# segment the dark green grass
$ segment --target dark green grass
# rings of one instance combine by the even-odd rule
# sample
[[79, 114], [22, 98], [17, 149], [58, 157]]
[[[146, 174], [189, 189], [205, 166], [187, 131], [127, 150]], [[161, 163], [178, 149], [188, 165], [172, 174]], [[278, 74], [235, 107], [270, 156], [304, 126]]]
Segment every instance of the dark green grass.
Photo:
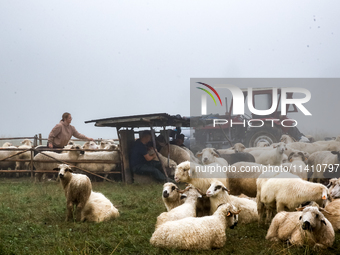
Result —
[[[154, 230], [154, 226], [157, 216], [165, 210], [161, 197], [162, 184], [143, 185], [127, 185], [120, 183], [93, 183], [93, 190], [101, 192], [110, 199], [120, 212], [120, 217], [113, 221], [96, 224], [92, 223], [85, 223], [65, 222], [66, 212], [66, 200], [60, 184], [52, 182], [34, 184], [28, 179], [20, 179], [20, 183], [15, 179], [0, 179], [0, 254], [319, 254], [308, 247], [290, 247], [283, 243], [274, 244], [265, 240], [267, 226], [258, 227], [257, 223], [237, 227], [233, 230], [227, 229], [227, 242], [223, 248], [210, 251], [200, 251], [194, 252], [158, 249], [151, 246], [149, 240]], [[340, 254], [340, 234], [337, 234], [333, 247], [319, 253], [322, 254]]]

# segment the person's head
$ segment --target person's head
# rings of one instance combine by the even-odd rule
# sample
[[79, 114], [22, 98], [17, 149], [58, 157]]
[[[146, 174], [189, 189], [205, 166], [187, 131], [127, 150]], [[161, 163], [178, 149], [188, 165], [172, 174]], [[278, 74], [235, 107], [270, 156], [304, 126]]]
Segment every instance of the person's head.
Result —
[[142, 132], [140, 136], [140, 139], [143, 144], [147, 144], [151, 139], [151, 132], [146, 130]]
[[62, 121], [63, 121], [68, 124], [70, 124], [72, 120], [72, 117], [70, 113], [67, 112], [63, 113], [61, 122]]
[[176, 140], [176, 144], [178, 145], [182, 145], [184, 142], [184, 137], [186, 137], [182, 134], [181, 134], [177, 136]]

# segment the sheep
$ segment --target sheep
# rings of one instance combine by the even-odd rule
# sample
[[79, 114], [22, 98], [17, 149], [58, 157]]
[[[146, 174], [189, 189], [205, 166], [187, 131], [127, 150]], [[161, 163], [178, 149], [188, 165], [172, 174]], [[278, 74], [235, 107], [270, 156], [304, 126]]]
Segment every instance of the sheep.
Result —
[[[16, 162], [16, 165], [15, 170], [28, 170], [29, 168], [30, 162]], [[18, 148], [23, 149], [28, 149], [32, 148], [32, 144], [31, 140], [27, 139], [24, 139], [21, 143], [23, 144], [18, 147]], [[29, 151], [19, 154], [17, 158], [27, 160], [31, 160], [31, 153], [32, 152]]]
[[[334, 178], [330, 180], [329, 181], [329, 185], [327, 186], [329, 189], [329, 193], [332, 199], [333, 198], [340, 198], [340, 177], [339, 179], [335, 178]], [[334, 188], [334, 192], [333, 190]]]
[[13, 146], [13, 144], [9, 142], [5, 142], [2, 146], [2, 148], [7, 148], [11, 146]]
[[170, 182], [168, 182], [163, 185], [162, 199], [167, 210], [168, 211], [169, 211], [178, 206], [184, 203], [183, 196], [182, 197], [183, 194], [179, 192], [179, 191], [178, 187], [174, 184]]
[[294, 142], [286, 145], [288, 152], [290, 148], [291, 149], [294, 149], [300, 151], [306, 152], [310, 154], [314, 153], [314, 152], [326, 150], [328, 146], [326, 145], [314, 143], [295, 142]]
[[[210, 185], [210, 184], [214, 178], [205, 178], [210, 175], [207, 172], [205, 176], [202, 170], [203, 166], [194, 163], [192, 162], [186, 161], [184, 162], [179, 164], [176, 169], [175, 174], [175, 178], [174, 178], [177, 183], [182, 182], [191, 184], [202, 191], [205, 194], [208, 189]], [[218, 180], [222, 182], [225, 186], [226, 184], [226, 174], [224, 178], [219, 178]], [[212, 163], [212, 167], [216, 167], [217, 163], [213, 164]], [[210, 165], [205, 166], [209, 168]]]
[[229, 195], [226, 187], [219, 181], [216, 180], [211, 183], [211, 185], [206, 193], [206, 196], [209, 197], [211, 204], [211, 215], [216, 211], [218, 206], [222, 203], [229, 203], [235, 206], [239, 210], [241, 210], [238, 220], [240, 224], [247, 224], [253, 222], [258, 221], [257, 205], [255, 201], [250, 200], [246, 198], [242, 198], [231, 195]]
[[[155, 161], [159, 161], [158, 158], [159, 156], [160, 161], [164, 167], [169, 167], [170, 171], [169, 175], [172, 176], [174, 175], [177, 165], [175, 161], [169, 158], [169, 162], [168, 159], [168, 158], [163, 156], [162, 154], [158, 153], [158, 157], [155, 157], [154, 159]], [[151, 155], [153, 155], [155, 152], [152, 150], [148, 150], [148, 154]]]
[[298, 212], [279, 212], [274, 218], [267, 232], [266, 239], [272, 241], [284, 241], [288, 240], [291, 244], [301, 246], [305, 244], [312, 246], [315, 250], [320, 248], [325, 249], [332, 246], [335, 239], [335, 234], [331, 224], [319, 210], [317, 207], [312, 206], [308, 206], [304, 208], [297, 208]]
[[81, 220], [82, 222], [86, 221], [93, 222], [101, 222], [110, 220], [119, 217], [119, 212], [113, 205], [108, 198], [107, 198], [101, 193], [92, 191], [84, 207], [81, 211]]
[[237, 223], [237, 216], [238, 212], [235, 207], [228, 203], [220, 205], [213, 216], [200, 217], [196, 218], [192, 217], [185, 218], [180, 220], [167, 222], [157, 228], [153, 234], [150, 240], [151, 245], [162, 248], [173, 248], [189, 250], [208, 250], [214, 248], [220, 248], [224, 246], [226, 241], [226, 234], [225, 232], [227, 227], [233, 228]]
[[267, 211], [267, 223], [270, 219], [276, 207], [277, 213], [285, 210], [292, 211], [302, 203], [306, 201], [314, 201], [324, 208], [328, 195], [328, 188], [321, 184], [308, 182], [290, 173], [274, 173], [268, 172], [260, 175], [257, 180], [257, 204], [259, 216], [259, 222], [261, 222], [265, 208]]
[[[92, 152], [86, 151], [83, 155], [79, 156], [78, 160], [108, 160], [118, 162], [113, 164], [111, 163], [77, 163], [76, 166], [78, 168], [93, 172], [108, 172], [112, 171], [116, 169], [117, 165], [121, 160], [119, 151], [114, 151], [112, 150], [114, 146], [110, 144], [111, 148], [110, 151], [104, 151]], [[108, 173], [103, 177], [107, 178], [108, 174]]]
[[87, 143], [86, 141], [82, 147], [83, 149], [87, 149], [94, 150], [98, 149], [98, 147], [96, 143], [92, 141], [87, 141]]
[[326, 171], [330, 166], [334, 168], [334, 165], [338, 165], [339, 168], [340, 160], [340, 151], [319, 151], [319, 152], [312, 153], [308, 159], [308, 162], [309, 170], [310, 168], [313, 172], [312, 178], [316, 180], [318, 182], [320, 182], [320, 179], [324, 178], [324, 174]]
[[306, 163], [305, 165], [306, 158], [303, 152], [293, 152], [289, 155], [288, 159], [289, 163], [285, 163], [281, 165], [285, 167], [286, 167], [287, 170], [292, 173], [298, 176], [302, 179], [307, 181], [308, 179], [308, 172], [306, 168]]
[[186, 189], [185, 193], [187, 197], [186, 198], [184, 203], [171, 210], [170, 211], [161, 213], [157, 218], [156, 226], [155, 227], [156, 229], [160, 226], [166, 222], [171, 221], [179, 220], [188, 217], [196, 217], [196, 211], [197, 199], [202, 197], [200, 193], [196, 189], [196, 188], [190, 185]]
[[199, 160], [191, 153], [177, 145], [170, 144], [162, 147], [159, 152], [161, 154], [165, 157], [167, 158], [168, 156], [169, 149], [170, 147], [170, 158], [176, 162], [176, 164], [179, 164], [186, 161], [192, 161], [198, 163], [199, 163]]
[[[53, 170], [53, 169], [58, 167], [59, 162], [55, 161], [50, 163], [40, 162], [38, 161], [47, 161], [45, 160], [53, 161], [53, 159], [47, 156], [50, 156], [56, 159], [63, 161], [77, 160], [79, 157], [83, 152], [84, 151], [78, 151], [82, 148], [79, 146], [72, 145], [71, 149], [78, 149], [73, 151], [69, 151], [66, 153], [58, 153], [51, 151], [46, 151], [42, 152], [45, 154], [39, 153], [35, 156], [34, 157], [34, 166], [36, 170]], [[40, 182], [43, 175], [43, 173], [36, 173], [35, 177], [35, 181], [39, 180]]]
[[270, 145], [270, 143], [266, 141], [267, 142], [259, 142], [257, 143], [257, 147], [269, 147]]
[[97, 148], [100, 149], [116, 150], [120, 149], [119, 148], [119, 146], [115, 144], [113, 140], [102, 140], [100, 143], [99, 147]]
[[[14, 160], [18, 158], [18, 156], [12, 156], [18, 153], [20, 151], [12, 150], [0, 150], [0, 165], [0, 169], [7, 170], [10, 168], [12, 170], [14, 170], [16, 166], [16, 162], [5, 161], [1, 161], [3, 159], [8, 158], [8, 160]], [[10, 149], [14, 149], [18, 148], [16, 146], [12, 146], [8, 144], [5, 143], [4, 145], [8, 147], [4, 147], [2, 148]], [[10, 157], [11, 156], [13, 157]]]
[[268, 165], [280, 165], [282, 162], [283, 158], [283, 154], [286, 149], [287, 149], [285, 144], [282, 142], [279, 143], [279, 144], [272, 149], [266, 150], [255, 150], [248, 153], [252, 154], [255, 158], [255, 162], [259, 164]]
[[235, 143], [233, 147], [226, 149], [220, 149], [216, 150], [222, 155], [223, 154], [232, 154], [236, 152], [236, 153], [241, 152], [245, 152], [243, 151], [247, 148], [241, 143]]
[[333, 201], [327, 204], [325, 208], [325, 210], [330, 213], [325, 213], [325, 217], [330, 221], [333, 227], [334, 231], [339, 231], [340, 229], [340, 178], [338, 179], [334, 178], [330, 180], [330, 184], [329, 191], [331, 197]]
[[286, 144], [288, 144], [296, 142], [296, 140], [292, 137], [288, 135], [282, 135], [280, 141], [281, 142], [282, 142]]
[[197, 153], [196, 156], [203, 159], [202, 160], [203, 164], [208, 164], [216, 162], [222, 166], [227, 166], [241, 161], [248, 162], [255, 162], [255, 158], [250, 154], [248, 153], [242, 152], [231, 154], [219, 154], [219, 153], [216, 149], [212, 148], [204, 148], [201, 153]]
[[80, 174], [73, 174], [70, 166], [66, 164], [60, 164], [53, 170], [60, 170], [58, 175], [61, 181], [61, 184], [64, 190], [67, 203], [67, 212], [66, 221], [73, 220], [73, 216], [74, 206], [76, 206], [76, 221], [81, 221], [81, 214], [84, 207], [88, 201], [92, 191], [92, 185], [90, 179], [86, 175]]
[[227, 173], [228, 178], [226, 182], [226, 186], [232, 195], [237, 195], [244, 194], [250, 197], [256, 197], [257, 191], [256, 180], [262, 172], [263, 166], [260, 164], [249, 162], [239, 162], [232, 165], [233, 171]]

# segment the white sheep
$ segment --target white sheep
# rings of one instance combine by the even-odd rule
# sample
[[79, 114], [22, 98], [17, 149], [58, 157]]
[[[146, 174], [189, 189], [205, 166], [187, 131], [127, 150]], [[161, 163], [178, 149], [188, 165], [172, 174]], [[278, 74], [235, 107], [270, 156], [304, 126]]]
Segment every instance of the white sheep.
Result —
[[81, 211], [81, 221], [98, 222], [109, 221], [107, 220], [114, 219], [118, 217], [119, 217], [119, 212], [114, 206], [109, 199], [105, 197], [102, 193], [92, 191], [90, 196], [87, 201], [84, 207]]
[[[29, 168], [30, 162], [16, 162], [16, 166], [15, 170], [28, 170]], [[27, 139], [25, 139], [21, 142], [22, 146], [21, 144], [18, 148], [23, 149], [28, 149], [32, 148], [32, 144], [31, 140]], [[19, 154], [17, 158], [24, 160], [31, 160], [31, 151], [29, 151]]]
[[340, 161], [340, 155], [339, 151], [317, 151], [319, 152], [315, 152], [308, 157], [308, 162], [309, 170], [310, 168], [313, 172], [312, 178], [317, 180], [315, 181], [320, 182], [320, 179], [324, 178], [324, 174], [329, 166], [330, 166], [334, 167], [333, 172], [335, 168], [339, 167]]
[[296, 142], [296, 140], [292, 137], [288, 135], [285, 135], [285, 134], [281, 136], [280, 142], [284, 142], [282, 143], [288, 144]]
[[179, 220], [188, 217], [196, 217], [196, 211], [197, 199], [202, 197], [200, 193], [196, 190], [196, 188], [190, 185], [188, 186], [185, 192], [186, 196], [185, 202], [169, 211], [161, 213], [157, 218], [157, 220], [155, 228], [157, 228], [166, 222], [171, 221]]
[[289, 154], [290, 152], [291, 154], [290, 149], [292, 149], [309, 153], [310, 155], [315, 152], [319, 151], [323, 151], [328, 150], [328, 145], [326, 144], [311, 143], [299, 142], [295, 142], [286, 145]]
[[179, 192], [179, 188], [174, 184], [170, 182], [168, 182], [163, 185], [162, 198], [162, 199], [167, 210], [168, 211], [169, 211], [178, 206], [184, 203], [184, 198], [183, 194]]
[[[162, 154], [158, 153], [158, 157], [157, 156], [153, 159], [156, 161], [159, 161], [158, 159], [159, 156], [160, 162], [161, 162], [163, 166], [168, 167], [169, 167], [170, 171], [169, 175], [172, 176], [176, 173], [175, 172], [177, 165], [175, 161], [170, 158], [168, 162], [168, 158], [163, 156]], [[154, 155], [155, 151], [153, 150], [148, 150], [148, 154], [150, 155]]]
[[[210, 183], [217, 178], [212, 178], [212, 174], [202, 171], [204, 171], [209, 168], [207, 167], [212, 167], [217, 168], [217, 163], [205, 166], [200, 165], [192, 162], [186, 161], [184, 162], [179, 164], [176, 169], [175, 174], [175, 178], [174, 178], [177, 183], [182, 182], [191, 184], [202, 191], [204, 193], [206, 193], [207, 189], [210, 187]], [[225, 186], [227, 182], [226, 179], [226, 174], [222, 172], [222, 176], [224, 174], [225, 178], [218, 178], [218, 180], [222, 182]]]
[[199, 160], [191, 153], [187, 150], [182, 148], [179, 146], [171, 144], [170, 144], [162, 147], [159, 152], [165, 157], [168, 158], [169, 147], [170, 149], [170, 158], [176, 162], [178, 164], [179, 164], [186, 161], [192, 161], [198, 163], [199, 163]]
[[[11, 150], [0, 150], [0, 152], [0, 169], [7, 170], [10, 168], [12, 170], [14, 170], [16, 165], [16, 162], [2, 161], [1, 160], [7, 158], [9, 160], [13, 160], [18, 159], [18, 156], [12, 156], [18, 153], [20, 151], [12, 150], [18, 148], [16, 146], [12, 146], [8, 144], [5, 143], [4, 145], [7, 146], [2, 148], [11, 149]], [[10, 157], [11, 155], [12, 157]], [[8, 158], [9, 156], [10, 158]]]
[[[93, 172], [107, 172], [114, 171], [119, 163], [121, 162], [120, 153], [121, 152], [112, 150], [113, 146], [114, 145], [110, 145], [111, 149], [108, 151], [104, 151], [92, 152], [88, 151], [83, 154], [83, 155], [79, 156], [78, 160], [90, 161], [93, 160], [108, 160], [118, 162], [116, 163], [90, 163], [92, 162], [86, 163], [77, 163], [76, 166], [78, 168]], [[108, 174], [108, 173], [103, 177], [107, 178]]]
[[218, 149], [217, 151], [221, 154], [231, 154], [239, 152], [245, 152], [243, 151], [247, 148], [241, 143], [238, 143], [234, 144], [231, 148], [225, 149]]
[[98, 147], [96, 143], [92, 141], [88, 141], [84, 143], [82, 147], [83, 149], [96, 150], [98, 149]]
[[330, 221], [333, 227], [334, 231], [339, 231], [340, 229], [340, 177], [339, 179], [333, 178], [335, 179], [330, 180], [330, 183], [329, 192], [332, 199], [332, 202], [328, 203], [325, 208], [325, 210], [330, 213], [324, 213], [325, 217]]
[[[59, 153], [51, 151], [43, 151], [42, 153], [38, 153], [34, 158], [34, 166], [36, 170], [52, 170], [55, 168], [57, 168], [60, 163], [59, 161], [53, 161], [55, 160], [49, 157], [49, 156], [62, 161], [70, 161], [77, 160], [82, 152], [81, 150], [80, 152], [81, 147], [76, 145], [76, 146], [72, 145], [71, 149], [75, 149], [77, 150], [69, 151], [66, 153]], [[35, 177], [37, 182], [37, 178], [40, 182], [43, 175], [43, 173], [36, 173]], [[38, 161], [51, 161], [51, 163], [41, 162]]]
[[283, 154], [286, 149], [286, 145], [284, 143], [280, 142], [279, 144], [272, 149], [260, 150], [255, 150], [248, 152], [251, 154], [255, 157], [255, 162], [259, 164], [268, 165], [280, 165], [282, 162], [283, 158]]
[[219, 181], [216, 180], [211, 183], [211, 185], [206, 193], [206, 196], [209, 197], [211, 204], [211, 215], [217, 210], [218, 205], [225, 203], [229, 203], [235, 206], [240, 212], [238, 220], [240, 224], [247, 224], [253, 222], [258, 221], [257, 205], [256, 202], [246, 198], [242, 198], [228, 194], [227, 188]]
[[92, 185], [90, 179], [86, 175], [80, 174], [73, 174], [70, 166], [66, 164], [59, 164], [55, 170], [60, 170], [58, 175], [61, 181], [61, 184], [64, 190], [67, 203], [67, 214], [66, 221], [73, 220], [73, 216], [74, 206], [76, 206], [76, 221], [81, 221], [81, 214], [91, 194], [92, 190]]
[[155, 230], [150, 240], [151, 245], [162, 248], [174, 248], [188, 250], [208, 250], [214, 248], [220, 248], [224, 246], [226, 241], [226, 228], [228, 227], [233, 228], [237, 222], [237, 214], [239, 213], [236, 208], [229, 204], [222, 204], [212, 216], [194, 218], [196, 217], [190, 217], [175, 221], [166, 222]]
[[271, 216], [276, 207], [277, 213], [285, 210], [292, 211], [305, 201], [314, 201], [324, 208], [328, 195], [328, 189], [323, 184], [313, 183], [303, 180], [295, 175], [283, 172], [284, 173], [273, 174], [270, 179], [270, 173], [265, 173], [259, 176], [257, 180], [257, 203], [260, 222], [266, 208], [267, 212], [267, 223]]
[[223, 158], [219, 156], [221, 155], [217, 152], [217, 150], [213, 148], [206, 148], [201, 151], [201, 152], [196, 154], [197, 157], [203, 159], [201, 160], [204, 166], [212, 163], [216, 163], [222, 166], [227, 166], [229, 165], [227, 161]]
[[335, 239], [335, 234], [331, 224], [319, 210], [317, 207], [312, 206], [308, 206], [304, 208], [298, 208], [299, 212], [279, 212], [274, 218], [267, 232], [266, 239], [272, 241], [285, 241], [287, 240], [293, 245], [301, 246], [305, 244], [317, 249], [321, 248], [325, 249], [332, 246]]
[[13, 146], [13, 144], [9, 142], [5, 142], [2, 146], [2, 148], [7, 148], [11, 146]]

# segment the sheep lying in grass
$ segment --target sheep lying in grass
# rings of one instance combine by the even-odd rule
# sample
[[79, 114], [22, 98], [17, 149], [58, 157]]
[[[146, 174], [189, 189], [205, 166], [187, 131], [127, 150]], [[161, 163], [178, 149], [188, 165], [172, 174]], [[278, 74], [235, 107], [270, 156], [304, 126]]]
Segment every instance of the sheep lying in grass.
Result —
[[235, 206], [239, 210], [241, 210], [238, 220], [240, 224], [247, 224], [253, 222], [258, 221], [257, 205], [256, 202], [246, 198], [242, 198], [231, 195], [229, 195], [226, 187], [219, 181], [212, 181], [210, 188], [206, 191], [206, 196], [210, 198], [211, 206], [211, 215], [216, 211], [218, 206], [222, 203], [229, 203]]
[[291, 244], [301, 246], [305, 244], [312, 246], [317, 249], [320, 248], [325, 249], [332, 246], [335, 239], [335, 234], [331, 224], [319, 210], [317, 207], [312, 206], [308, 206], [304, 208], [298, 208], [299, 212], [279, 212], [274, 218], [268, 230], [266, 239], [272, 241], [284, 241], [288, 240]]
[[55, 170], [59, 170], [59, 177], [61, 181], [61, 184], [64, 189], [65, 195], [67, 202], [67, 214], [66, 221], [73, 220], [73, 216], [74, 206], [76, 206], [76, 221], [81, 221], [81, 214], [84, 207], [88, 201], [92, 191], [92, 185], [90, 179], [86, 175], [80, 174], [73, 174], [70, 166], [66, 164], [60, 164]]
[[118, 211], [108, 199], [101, 193], [92, 191], [90, 196], [87, 201], [84, 207], [81, 211], [81, 221], [98, 222], [109, 221], [107, 220], [113, 219], [119, 217], [119, 213]]
[[199, 217], [200, 218], [190, 217], [179, 220], [167, 222], [157, 228], [153, 234], [150, 240], [151, 245], [162, 248], [172, 248], [190, 250], [208, 250], [214, 248], [220, 248], [224, 246], [226, 241], [226, 228], [228, 227], [233, 228], [237, 223], [237, 216], [238, 212], [235, 207], [230, 204], [221, 204], [213, 216]]
[[[78, 151], [82, 148], [81, 147], [77, 145], [72, 145], [71, 149], [77, 149], [77, 152], [76, 150], [72, 151], [68, 151], [67, 153], [58, 153], [51, 151], [43, 151], [44, 154], [40, 153], [37, 154], [34, 158], [34, 167], [38, 170], [52, 170], [55, 168], [57, 168], [60, 163], [61, 162], [55, 161], [53, 163], [53, 159], [47, 156], [50, 156], [57, 159], [62, 161], [77, 160], [82, 152], [83, 151]], [[37, 182], [37, 178], [40, 182], [43, 175], [43, 173], [36, 173], [35, 177]], [[41, 162], [38, 161], [52, 161], [51, 163]]]
[[197, 199], [203, 196], [196, 190], [196, 188], [190, 185], [186, 188], [185, 192], [186, 196], [187, 196], [184, 203], [171, 210], [170, 211], [161, 213], [157, 218], [156, 228], [157, 228], [166, 222], [171, 221], [179, 220], [188, 217], [196, 217], [196, 211]]
[[169, 211], [178, 206], [184, 203], [183, 197], [184, 199], [184, 197], [182, 193], [180, 193], [178, 187], [174, 184], [170, 182], [168, 182], [163, 185], [162, 199], [167, 210], [168, 211]]
[[330, 180], [330, 184], [329, 191], [332, 201], [326, 205], [325, 210], [330, 213], [329, 214], [325, 213], [324, 214], [326, 218], [330, 221], [333, 227], [334, 231], [339, 231], [340, 229], [340, 178], [338, 179], [335, 178]]

